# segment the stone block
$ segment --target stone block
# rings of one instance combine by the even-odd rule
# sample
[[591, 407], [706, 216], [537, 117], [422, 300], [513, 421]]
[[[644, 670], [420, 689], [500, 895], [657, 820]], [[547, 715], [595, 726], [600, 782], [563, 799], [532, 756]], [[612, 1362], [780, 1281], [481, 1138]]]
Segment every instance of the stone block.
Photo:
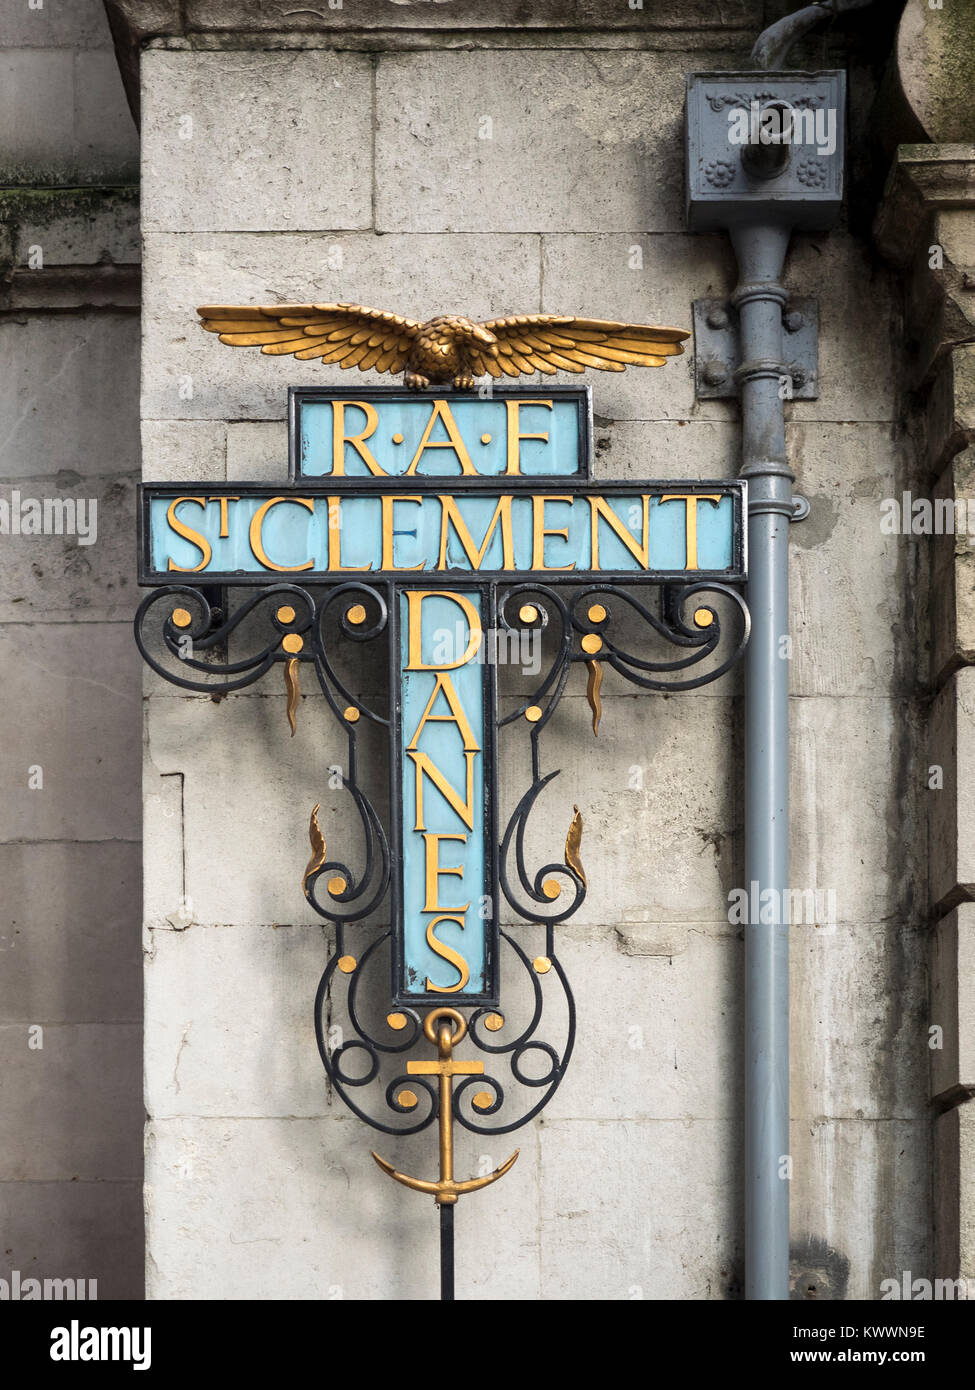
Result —
[[354, 53], [277, 51], [225, 53], [147, 51], [143, 57], [143, 226], [150, 231], [334, 230], [367, 228], [372, 223], [372, 82], [370, 58]]
[[914, 899], [922, 892], [923, 874], [911, 851], [914, 794], [905, 775], [904, 723], [907, 713], [904, 702], [864, 697], [855, 701], [821, 697], [792, 700], [791, 815], [791, 888], [835, 894], [837, 924], [878, 923], [919, 914], [924, 908]]
[[74, 843], [56, 841], [36, 844], [18, 843], [0, 845], [0, 879], [6, 888], [0, 928], [0, 1018], [6, 1023], [52, 1022], [56, 1023], [139, 1022], [142, 1014], [142, 956], [140, 944], [139, 899], [141, 875], [140, 846], [135, 842]]
[[[376, 225], [381, 232], [555, 232], [678, 231], [682, 229], [684, 69], [667, 54], [647, 52], [615, 53], [529, 50], [402, 54], [381, 56], [377, 72]], [[506, 312], [528, 312], [527, 306], [511, 305]]]
[[0, 1223], [4, 1232], [3, 1252], [0, 1261], [0, 1277], [9, 1281], [15, 1269], [22, 1278], [96, 1280], [98, 1300], [140, 1300], [144, 1297], [143, 1246], [144, 1221], [141, 1180], [76, 1182], [25, 1181], [0, 1183]]
[[964, 667], [948, 680], [937, 694], [932, 706], [927, 753], [928, 840], [930, 847], [930, 889], [932, 905], [951, 906], [960, 897], [975, 897], [975, 855], [967, 829], [975, 816], [975, 795], [972, 771], [975, 766], [975, 668]]
[[741, 1286], [741, 1214], [735, 1174], [738, 1142], [735, 1127], [725, 1120], [685, 1116], [679, 1119], [611, 1122], [577, 1119], [546, 1123], [541, 1129], [541, 1297], [546, 1300], [710, 1299], [739, 1295]]
[[[0, 477], [10, 486], [18, 479], [52, 475], [139, 471], [138, 417], [133, 406], [138, 397], [138, 361], [139, 319], [135, 316], [103, 312], [66, 315], [39, 315], [7, 317], [0, 324], [0, 415], [6, 423], [0, 451]], [[63, 408], [66, 400], [73, 401], [71, 410]]]
[[[6, 717], [14, 734], [0, 749], [0, 774], [5, 791], [0, 817], [0, 842], [31, 840], [139, 840], [141, 815], [137, 777], [141, 743], [141, 695], [139, 659], [128, 624], [91, 623], [7, 625], [0, 629], [0, 663], [4, 672]], [[29, 787], [30, 769], [40, 767], [43, 787]]]
[[5, 1079], [5, 1141], [0, 1163], [0, 1183], [18, 1181], [135, 1180], [142, 1168], [141, 1027], [130, 1024], [58, 1024], [35, 1018], [32, 1023], [0, 1024], [0, 1051]]
[[975, 904], [965, 902], [939, 920], [934, 931], [930, 1009], [930, 1024], [942, 1031], [929, 1040], [931, 1097], [959, 1095], [962, 1090], [975, 1094], [975, 946]]
[[227, 428], [223, 421], [176, 421], [143, 419], [142, 424], [142, 477], [145, 482], [224, 482]]
[[[402, 1170], [424, 1174], [435, 1171], [435, 1136], [431, 1130], [408, 1140], [373, 1135], [357, 1118], [339, 1111], [326, 1119], [187, 1119], [155, 1121], [150, 1127], [147, 1151], [147, 1234], [150, 1251], [148, 1297], [158, 1299], [197, 1298], [438, 1300], [439, 1294], [438, 1219], [432, 1203], [390, 1181], [368, 1157], [371, 1145]], [[490, 1189], [460, 1202], [456, 1219], [457, 1299], [537, 1299], [537, 1188], [531, 1177], [538, 1159], [530, 1130], [523, 1137], [503, 1136], [497, 1150], [499, 1163], [522, 1139], [523, 1153], [514, 1169]], [[467, 1173], [484, 1141], [472, 1145], [461, 1135], [456, 1170]]]
[[929, 1204], [930, 1200], [929, 1134], [931, 1118], [903, 1119], [896, 1117], [873, 1120], [854, 1116], [794, 1118], [791, 1128], [792, 1171], [791, 1190], [793, 1272], [812, 1269], [825, 1286], [813, 1296], [798, 1289], [793, 1296], [875, 1301], [881, 1298], [883, 1279], [900, 1279], [906, 1269], [925, 1276], [930, 1268]]
[[934, 1271], [936, 1277], [953, 1280], [966, 1279], [969, 1299], [975, 1283], [975, 1218], [971, 1198], [975, 1176], [975, 1108], [970, 1100], [940, 1115], [934, 1122]]
[[[127, 621], [134, 612], [140, 597], [136, 582], [136, 531], [135, 476], [126, 473], [83, 477], [70, 468], [57, 475], [18, 479], [16, 489], [4, 488], [0, 495], [13, 506], [19, 496], [18, 512], [30, 500], [51, 508], [50, 522], [74, 534], [5, 535], [0, 538], [5, 559], [0, 575], [0, 621], [56, 623], [65, 622], [84, 623]], [[94, 536], [93, 543], [81, 543], [85, 536]]]

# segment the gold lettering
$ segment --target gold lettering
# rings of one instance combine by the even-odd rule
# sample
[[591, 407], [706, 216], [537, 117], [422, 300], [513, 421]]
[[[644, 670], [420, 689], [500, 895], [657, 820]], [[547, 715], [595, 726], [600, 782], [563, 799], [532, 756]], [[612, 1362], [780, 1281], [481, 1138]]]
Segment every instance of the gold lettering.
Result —
[[454, 966], [460, 974], [460, 978], [454, 985], [447, 987], [434, 985], [428, 976], [426, 982], [426, 988], [428, 992], [448, 993], [457, 992], [463, 989], [469, 981], [470, 971], [466, 961], [460, 954], [436, 938], [433, 930], [440, 921], [455, 921], [464, 929], [465, 923], [463, 916], [451, 914], [442, 914], [428, 923], [426, 930], [426, 942], [436, 954]]
[[234, 496], [222, 496], [220, 497], [211, 497], [206, 500], [212, 502], [218, 502], [220, 510], [220, 525], [219, 534], [220, 538], [227, 538], [229, 535], [229, 528], [228, 505], [229, 501], [238, 501], [240, 497]]
[[560, 566], [549, 566], [545, 564], [544, 555], [545, 539], [550, 536], [557, 536], [568, 540], [568, 528], [560, 529], [547, 529], [545, 525], [545, 503], [550, 502], [566, 502], [571, 505], [573, 497], [565, 495], [534, 495], [532, 499], [533, 515], [533, 536], [532, 569], [541, 570], [571, 570], [575, 568], [575, 562]]
[[[438, 671], [435, 678], [435, 685], [423, 714], [414, 734], [405, 751], [415, 750], [419, 739], [426, 722], [455, 722], [462, 736], [464, 750], [476, 752], [480, 750], [462, 705], [447, 671]], [[437, 715], [430, 712], [441, 692], [443, 693], [451, 710], [450, 715]]]
[[474, 761], [479, 750], [465, 750], [466, 768], [466, 802], [462, 800], [458, 792], [448, 781], [426, 752], [415, 751], [412, 746], [405, 751], [415, 764], [416, 773], [415, 784], [416, 814], [414, 830], [425, 831], [423, 807], [423, 774], [427, 775], [448, 803], [469, 828], [473, 831], [474, 807], [473, 795], [474, 783]]
[[511, 475], [521, 475], [520, 458], [520, 442], [524, 439], [534, 439], [548, 442], [549, 437], [548, 433], [524, 433], [520, 431], [519, 411], [521, 406], [533, 405], [542, 406], [551, 410], [555, 407], [551, 399], [526, 400], [508, 399], [505, 402], [507, 413], [507, 459], [506, 474]]
[[[425, 450], [429, 448], [448, 448], [454, 451], [460, 463], [463, 475], [477, 475], [461, 434], [446, 400], [441, 399], [433, 401], [433, 408], [416, 453], [407, 470], [405, 476], [413, 476]], [[431, 441], [430, 436], [437, 419], [442, 421], [448, 434], [448, 439], [443, 441]]]
[[643, 568], [649, 569], [649, 495], [642, 495], [642, 540], [639, 544], [629, 529], [613, 509], [608, 500], [600, 496], [592, 496], [588, 498], [591, 510], [591, 569], [600, 570], [599, 551], [599, 518], [602, 517], [621, 541]]
[[341, 498], [337, 496], [329, 496], [327, 500], [328, 550], [328, 571], [354, 572], [372, 569], [371, 562], [364, 565], [343, 565], [341, 555], [341, 538], [342, 530], [341, 507]]
[[[364, 441], [375, 433], [379, 422], [378, 412], [372, 404], [362, 401], [333, 401], [333, 476], [345, 476], [345, 444], [351, 444], [365, 464], [370, 473], [376, 476], [389, 476], [382, 468], [367, 447]], [[366, 414], [366, 427], [358, 434], [347, 434], [345, 422], [345, 411], [350, 405], [360, 409]]]
[[448, 874], [463, 878], [464, 866], [441, 866], [439, 859], [439, 845], [441, 840], [459, 841], [466, 844], [467, 836], [461, 833], [441, 833], [425, 832], [424, 836], [425, 846], [425, 902], [422, 911], [440, 912], [444, 910], [452, 911], [458, 914], [465, 913], [470, 906], [470, 901], [461, 907], [450, 908], [439, 903], [439, 877]]
[[212, 548], [205, 537], [188, 526], [176, 516], [175, 509], [181, 502], [192, 502], [205, 509], [207, 500], [203, 497], [181, 497], [173, 500], [167, 510], [167, 520], [171, 528], [179, 535], [200, 549], [202, 557], [200, 563], [195, 566], [184, 567], [175, 564], [171, 556], [168, 561], [168, 571], [196, 572], [206, 568], [212, 556]]
[[[451, 670], [466, 664], [478, 652], [483, 636], [479, 613], [471, 601], [463, 595], [446, 591], [406, 590], [408, 609], [408, 657], [407, 670]], [[421, 661], [421, 615], [423, 599], [435, 596], [447, 598], [461, 607], [465, 614], [471, 636], [464, 654], [456, 661], [435, 666]]]
[[272, 561], [265, 552], [262, 537], [262, 530], [264, 519], [272, 507], [280, 503], [289, 502], [303, 506], [310, 512], [314, 513], [314, 500], [309, 498], [289, 497], [278, 496], [269, 499], [262, 504], [255, 513], [251, 521], [249, 531], [249, 541], [251, 550], [261, 565], [272, 570], [280, 572], [306, 570], [314, 567], [314, 560], [310, 559], [303, 564], [294, 566], [280, 565]]
[[417, 565], [397, 567], [394, 562], [394, 504], [398, 502], [410, 502], [422, 505], [422, 497], [417, 495], [384, 495], [381, 499], [382, 531], [382, 551], [381, 570], [391, 570], [398, 568], [412, 570], [424, 568], [422, 559]]
[[476, 548], [454, 498], [448, 495], [438, 497], [441, 504], [441, 530], [438, 569], [443, 570], [447, 568], [447, 548], [449, 527], [452, 523], [473, 570], [479, 569], [499, 521], [501, 525], [502, 549], [502, 569], [514, 570], [514, 558], [511, 511], [512, 496], [501, 496], [488, 526], [480, 548]]
[[660, 498], [661, 504], [674, 500], [683, 500], [685, 504], [686, 568], [691, 569], [699, 569], [697, 550], [697, 505], [700, 500], [707, 500], [719, 505], [722, 495], [688, 494], [667, 494]]

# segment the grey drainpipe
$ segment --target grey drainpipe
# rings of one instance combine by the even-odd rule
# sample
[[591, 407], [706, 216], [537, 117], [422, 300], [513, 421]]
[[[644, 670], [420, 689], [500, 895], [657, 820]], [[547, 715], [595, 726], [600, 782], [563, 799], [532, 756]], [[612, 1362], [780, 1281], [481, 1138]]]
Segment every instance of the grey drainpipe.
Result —
[[[784, 399], [818, 397], [817, 312], [813, 301], [788, 303], [781, 277], [792, 230], [825, 230], [836, 220], [842, 200], [845, 73], [768, 70], [786, 64], [792, 43], [836, 12], [860, 7], [869, 0], [829, 0], [785, 18], [759, 38], [752, 55], [758, 70], [689, 75], [687, 93], [687, 217], [691, 231], [727, 230], [738, 261], [739, 282], [728, 303], [702, 299], [694, 307], [697, 397], [741, 397], [742, 477], [748, 481], [749, 599], [752, 627], [746, 658], [745, 770], [745, 886], [750, 902], [775, 889], [767, 923], [754, 911], [745, 933], [745, 1236], [746, 1298], [779, 1301], [789, 1298], [789, 1183], [791, 1176], [789, 1125], [789, 640], [789, 526], [809, 513], [806, 501], [794, 498], [785, 447]], [[836, 113], [834, 153], [786, 144], [733, 145], [729, 117], [754, 100], [765, 106]]]

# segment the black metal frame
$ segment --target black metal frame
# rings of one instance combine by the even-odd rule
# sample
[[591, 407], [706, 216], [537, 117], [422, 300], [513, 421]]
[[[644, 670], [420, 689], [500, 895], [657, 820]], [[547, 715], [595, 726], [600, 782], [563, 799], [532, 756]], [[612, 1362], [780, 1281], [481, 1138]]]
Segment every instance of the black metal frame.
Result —
[[[506, 1060], [514, 1086], [535, 1099], [509, 1120], [507, 1078], [469, 1075], [453, 1088], [453, 1114], [459, 1126], [478, 1134], [505, 1134], [532, 1120], [555, 1093], [568, 1066], [575, 1042], [575, 1006], [568, 979], [558, 956], [556, 928], [578, 909], [587, 893], [584, 878], [568, 861], [528, 868], [525, 836], [532, 811], [559, 771], [542, 772], [540, 741], [577, 662], [608, 664], [638, 689], [686, 692], [716, 679], [738, 660], [748, 639], [750, 619], [739, 585], [747, 579], [746, 485], [739, 481], [592, 481], [592, 408], [590, 387], [544, 387], [544, 397], [574, 399], [579, 415], [579, 472], [575, 475], [368, 477], [303, 476], [299, 468], [300, 413], [305, 403], [318, 400], [357, 400], [371, 390], [294, 388], [289, 392], [289, 480], [280, 487], [252, 483], [144, 484], [139, 487], [138, 583], [150, 588], [135, 617], [135, 638], [144, 660], [157, 674], [184, 689], [210, 694], [242, 689], [285, 661], [313, 669], [330, 710], [349, 740], [345, 785], [357, 809], [364, 842], [364, 868], [357, 877], [343, 861], [330, 859], [308, 872], [302, 885], [310, 908], [334, 930], [334, 946], [316, 992], [315, 1033], [329, 1082], [353, 1112], [375, 1129], [391, 1134], [416, 1134], [438, 1120], [439, 1092], [426, 1078], [401, 1071], [390, 1079], [380, 1076], [383, 1059], [404, 1055], [422, 1040], [421, 1009], [446, 1003], [468, 1009], [468, 1037], [489, 1059]], [[657, 572], [444, 571], [294, 572], [293, 577], [237, 572], [157, 572], [151, 568], [150, 500], [189, 496], [334, 496], [400, 494], [405, 488], [418, 493], [624, 495], [643, 492], [718, 493], [733, 497], [734, 554], [728, 570]], [[490, 987], [483, 995], [405, 994], [402, 989], [401, 889], [402, 837], [402, 710], [399, 595], [408, 589], [433, 585], [479, 591], [490, 629], [512, 633], [537, 625], [555, 636], [554, 653], [529, 696], [510, 714], [499, 717], [497, 669], [491, 660], [484, 662], [486, 885], [493, 909], [489, 933]], [[335, 615], [342, 638], [355, 643], [388, 642], [389, 714], [372, 708], [345, 686], [336, 670], [325, 637], [326, 618]], [[536, 705], [540, 716], [528, 724], [531, 780], [501, 833], [497, 805], [499, 742], [502, 730], [520, 720]], [[388, 731], [390, 810], [388, 831], [359, 783], [359, 722], [344, 719], [350, 705], [366, 720]], [[508, 1039], [484, 1030], [488, 1016], [498, 1007], [501, 951], [508, 951], [529, 980], [530, 1018]], [[392, 1005], [401, 1018], [371, 1031], [358, 997], [363, 982], [386, 941], [391, 941]], [[613, 640], [614, 624], [623, 609], [678, 651], [673, 660], [647, 660]], [[198, 656], [224, 657], [228, 637], [265, 605], [271, 636], [245, 658], [200, 660]], [[347, 954], [347, 935], [384, 902], [389, 891], [390, 924], [372, 935], [348, 975], [338, 967]], [[171, 611], [162, 624], [161, 644], [177, 667], [169, 670], [153, 652], [146, 626], [155, 608], [178, 599], [192, 609], [188, 626], [176, 627]], [[501, 927], [503, 902], [541, 937], [549, 968], [540, 974], [514, 928]], [[556, 994], [565, 1004], [565, 1031], [557, 1047], [537, 1036]], [[333, 1049], [328, 1028], [341, 1001], [352, 1034]], [[386, 1113], [372, 1113], [357, 1098], [378, 1080]], [[561, 908], [543, 890], [549, 878], [572, 890]], [[499, 385], [491, 396], [536, 399], [539, 391]], [[548, 1071], [532, 1077], [522, 1063], [532, 1053], [548, 1058]], [[482, 1109], [464, 1103], [475, 1083], [494, 1098]], [[364, 1052], [368, 1065], [360, 1076], [345, 1069], [344, 1059]], [[366, 607], [367, 621], [353, 626], [346, 615], [351, 600]], [[733, 621], [727, 642], [715, 601], [729, 605]], [[281, 645], [289, 632], [303, 637], [301, 652], [289, 654]], [[639, 596], [649, 587], [660, 595], [657, 613]], [[587, 634], [601, 639], [596, 657], [580, 646]], [[381, 392], [385, 399], [416, 398], [399, 387]], [[238, 611], [229, 613], [229, 590], [242, 590]], [[537, 615], [529, 625], [519, 616], [527, 599]], [[285, 602], [296, 611], [290, 624], [276, 617]], [[588, 616], [595, 600], [607, 611], [598, 622]], [[408, 1108], [397, 1097], [406, 1088], [418, 1096]], [[318, 884], [324, 882], [329, 902], [318, 901]], [[333, 894], [328, 883], [338, 877], [345, 886]], [[186, 636], [192, 638], [192, 655], [181, 651]], [[448, 390], [436, 396], [469, 398]], [[343, 1001], [336, 985], [347, 982]]]
[[[473, 570], [413, 571], [404, 569], [363, 571], [371, 582], [391, 581], [404, 585], [418, 572], [445, 582], [459, 582], [469, 575], [471, 582], [509, 583], [519, 577], [544, 579], [547, 585], [581, 584], [597, 573], [603, 583], [683, 585], [692, 572], [697, 580], [732, 584], [742, 582], [747, 578], [747, 483], [741, 480], [690, 482], [683, 480], [605, 481], [595, 486], [587, 482], [538, 479], [518, 476], [510, 478], [411, 478], [407, 485], [410, 492], [433, 495], [453, 492], [466, 496], [510, 494], [514, 496], [553, 495], [614, 497], [666, 492], [689, 493], [716, 493], [732, 497], [734, 550], [730, 567], [717, 570], [614, 570], [557, 572], [546, 570]], [[201, 585], [268, 586], [269, 571], [162, 571], [152, 568], [150, 506], [152, 500], [186, 498], [191, 495], [186, 486], [143, 482], [138, 485], [138, 582], [140, 586], [172, 585], [175, 572], [188, 577], [199, 573]], [[198, 490], [211, 500], [227, 497], [347, 497], [403, 495], [403, 480], [344, 478], [329, 482], [302, 480], [301, 485], [273, 486], [243, 482], [206, 484]], [[290, 571], [301, 584], [336, 583], [358, 571], [304, 570]]]
[[[185, 582], [150, 589], [135, 619], [136, 642], [151, 669], [181, 688], [208, 693], [242, 689], [288, 658], [280, 639], [290, 631], [304, 635], [305, 648], [296, 659], [313, 668], [330, 709], [348, 737], [348, 775], [342, 777], [359, 813], [365, 845], [365, 865], [358, 879], [345, 862], [329, 858], [303, 884], [307, 902], [335, 931], [335, 946], [320, 982], [315, 1009], [316, 1034], [322, 1060], [332, 1084], [356, 1115], [385, 1133], [418, 1133], [437, 1119], [437, 1092], [422, 1077], [399, 1075], [384, 1083], [385, 1105], [392, 1114], [410, 1117], [407, 1124], [391, 1124], [366, 1110], [348, 1093], [377, 1080], [382, 1057], [406, 1053], [420, 1038], [420, 1007], [449, 1000], [471, 1010], [468, 1035], [485, 1054], [506, 1057], [514, 1083], [543, 1092], [523, 1114], [501, 1124], [480, 1123], [503, 1110], [506, 1094], [503, 1082], [491, 1075], [463, 1080], [454, 1090], [455, 1119], [464, 1128], [482, 1134], [504, 1134], [526, 1123], [541, 1110], [561, 1082], [575, 1043], [575, 1011], [571, 988], [558, 957], [555, 927], [579, 909], [586, 891], [582, 878], [567, 864], [549, 863], [532, 873], [526, 863], [525, 833], [532, 810], [558, 771], [541, 772], [540, 737], [558, 705], [574, 664], [592, 660], [577, 644], [586, 633], [598, 633], [603, 643], [599, 658], [642, 689], [661, 691], [691, 690], [720, 677], [739, 657], [748, 638], [749, 615], [739, 590], [704, 577], [678, 586], [660, 586], [629, 574], [627, 588], [591, 574], [588, 582], [557, 575], [547, 582], [509, 576], [477, 585], [484, 592], [491, 627], [514, 632], [520, 630], [509, 614], [530, 598], [542, 625], [554, 625], [558, 650], [531, 693], [509, 715], [498, 717], [496, 668], [486, 661], [486, 725], [493, 726], [485, 757], [485, 786], [498, 786], [498, 734], [537, 704], [542, 716], [530, 726], [531, 780], [500, 837], [495, 797], [491, 808], [494, 981], [496, 985], [502, 943], [527, 972], [535, 1000], [530, 1022], [513, 1039], [490, 1041], [480, 1025], [498, 1001], [497, 987], [484, 997], [398, 996], [393, 1002], [409, 1022], [403, 1036], [378, 1037], [369, 1032], [355, 1004], [360, 982], [376, 951], [391, 936], [391, 926], [369, 942], [350, 978], [336, 972], [339, 960], [347, 954], [346, 931], [380, 906], [392, 884], [390, 923], [398, 921], [401, 814], [397, 782], [401, 769], [397, 744], [399, 647], [398, 594], [409, 584], [340, 579], [314, 589], [282, 581], [248, 594], [238, 611], [216, 623], [206, 591]], [[384, 716], [347, 689], [335, 670], [324, 639], [324, 621], [341, 598], [336, 614], [343, 637], [363, 644], [386, 634], [391, 687], [389, 716]], [[350, 704], [366, 719], [387, 729], [392, 740], [390, 833], [358, 783], [358, 729], [342, 716]], [[189, 633], [195, 653], [180, 664], [209, 679], [194, 679], [165, 668], [151, 650], [144, 628], [154, 608], [177, 600], [191, 603], [197, 614], [188, 628], [176, 628], [170, 615], [163, 625], [163, 644], [173, 660], [180, 661], [180, 643]], [[613, 609], [621, 603], [682, 654], [672, 661], [647, 661], [612, 641]], [[206, 662], [196, 655], [222, 649], [230, 634], [264, 604], [273, 634], [252, 655], [232, 662]], [[540, 978], [515, 934], [500, 925], [502, 898], [530, 926], [544, 930], [544, 954], [551, 962], [551, 972]], [[535, 1037], [545, 1014], [545, 994], [553, 988], [562, 992], [567, 1009], [567, 1035], [558, 1048]], [[330, 1053], [325, 1012], [335, 1005], [334, 982], [348, 978], [346, 1009], [354, 1036]], [[734, 637], [718, 664], [700, 673], [696, 669], [723, 646], [721, 615], [705, 599], [728, 601], [736, 618]], [[431, 1101], [427, 1113], [419, 1121], [395, 1099], [407, 1082]], [[475, 1081], [490, 1088], [495, 1102], [486, 1110], [462, 1110], [461, 1101]], [[547, 878], [559, 878], [573, 890], [570, 901], [560, 909], [545, 896], [541, 886]], [[533, 1050], [550, 1058], [550, 1070], [541, 1077], [528, 1076], [520, 1063]], [[366, 1073], [359, 1078], [342, 1069], [343, 1056], [363, 1050], [369, 1059]], [[363, 628], [350, 625], [344, 613], [352, 599], [366, 605], [371, 619]], [[340, 876], [347, 886], [323, 905], [316, 895], [317, 884]], [[659, 588], [661, 613], [655, 615], [629, 588]], [[691, 599], [712, 616], [709, 626], [692, 625], [685, 615]], [[594, 623], [582, 609], [599, 599], [608, 617]], [[292, 623], [280, 623], [275, 612], [285, 601], [296, 610]], [[567, 582], [576, 592], [564, 598]]]

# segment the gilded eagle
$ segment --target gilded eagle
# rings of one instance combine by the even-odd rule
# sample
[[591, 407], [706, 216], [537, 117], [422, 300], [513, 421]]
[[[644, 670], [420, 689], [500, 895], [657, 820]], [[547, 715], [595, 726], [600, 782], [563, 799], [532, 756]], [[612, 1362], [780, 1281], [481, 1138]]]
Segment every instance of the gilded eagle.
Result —
[[209, 305], [198, 308], [203, 329], [219, 334], [221, 342], [231, 346], [258, 346], [267, 355], [284, 355], [395, 374], [404, 369], [408, 388], [421, 389], [450, 382], [456, 389], [473, 389], [476, 377], [489, 373], [495, 378], [565, 371], [578, 373], [588, 368], [622, 372], [626, 366], [661, 367], [669, 356], [682, 354], [687, 330], [551, 314], [509, 316], [478, 323], [459, 315], [439, 316], [423, 322], [353, 304], [335, 303], [249, 307]]

